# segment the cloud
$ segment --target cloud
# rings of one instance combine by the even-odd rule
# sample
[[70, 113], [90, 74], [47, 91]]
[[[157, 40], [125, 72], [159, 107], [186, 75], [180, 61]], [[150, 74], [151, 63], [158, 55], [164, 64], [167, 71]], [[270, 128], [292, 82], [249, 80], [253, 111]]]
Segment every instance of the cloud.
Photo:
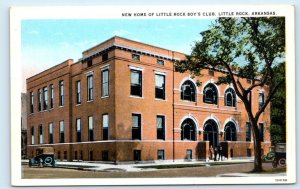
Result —
[[130, 32], [129, 31], [120, 29], [121, 30], [116, 30], [112, 32], [112, 35], [115, 36], [124, 36], [128, 34], [130, 34]]

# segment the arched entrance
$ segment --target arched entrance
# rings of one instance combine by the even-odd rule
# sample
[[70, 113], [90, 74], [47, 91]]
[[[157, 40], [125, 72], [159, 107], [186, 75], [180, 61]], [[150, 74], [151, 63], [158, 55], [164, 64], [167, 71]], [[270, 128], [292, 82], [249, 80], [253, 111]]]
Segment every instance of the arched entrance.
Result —
[[218, 146], [219, 142], [218, 133], [218, 126], [216, 122], [214, 120], [210, 119], [209, 120], [205, 122], [204, 127], [204, 140], [206, 140], [210, 142], [210, 146], [211, 145], [214, 147]]

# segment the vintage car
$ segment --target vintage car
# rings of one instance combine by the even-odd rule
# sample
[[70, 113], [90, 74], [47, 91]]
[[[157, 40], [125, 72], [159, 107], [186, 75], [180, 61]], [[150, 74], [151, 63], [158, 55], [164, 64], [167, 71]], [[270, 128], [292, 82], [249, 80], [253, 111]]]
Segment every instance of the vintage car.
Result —
[[275, 157], [272, 163], [272, 164], [275, 169], [278, 165], [282, 167], [285, 166], [286, 166], [286, 144], [284, 143], [277, 143], [275, 147]]
[[54, 151], [53, 147], [40, 147], [36, 149], [36, 156], [33, 158], [29, 160], [29, 167], [34, 166], [34, 165], [42, 167], [45, 166], [50, 166], [54, 167], [55, 165]]

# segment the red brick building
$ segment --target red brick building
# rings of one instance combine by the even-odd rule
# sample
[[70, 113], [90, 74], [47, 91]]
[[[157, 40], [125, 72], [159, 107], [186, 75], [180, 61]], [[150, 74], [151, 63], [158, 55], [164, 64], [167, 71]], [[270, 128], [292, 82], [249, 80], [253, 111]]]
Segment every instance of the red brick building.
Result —
[[[187, 73], [174, 72], [174, 61], [185, 59], [185, 54], [118, 37], [114, 37], [83, 52], [82, 57], [77, 63], [69, 60], [27, 79], [28, 111], [28, 157], [35, 155], [35, 148], [41, 146], [54, 146], [56, 158], [62, 160], [116, 161], [183, 160], [187, 159], [200, 160], [208, 160], [210, 153], [208, 147], [222, 145], [226, 158], [247, 158], [253, 156], [253, 144], [247, 114], [241, 101], [236, 95], [232, 85], [215, 85], [218, 76], [226, 73], [214, 70], [204, 70], [202, 77], [194, 78]], [[259, 121], [262, 141], [262, 149], [266, 154], [271, 143], [268, 129], [270, 125], [270, 107], [268, 106]], [[269, 90], [265, 87], [258, 87], [253, 89], [251, 95], [253, 111], [257, 111], [259, 107], [264, 101], [264, 96]], [[246, 86], [248, 81], [246, 79], [241, 81]], [[197, 81], [201, 81], [202, 85], [197, 85]]]

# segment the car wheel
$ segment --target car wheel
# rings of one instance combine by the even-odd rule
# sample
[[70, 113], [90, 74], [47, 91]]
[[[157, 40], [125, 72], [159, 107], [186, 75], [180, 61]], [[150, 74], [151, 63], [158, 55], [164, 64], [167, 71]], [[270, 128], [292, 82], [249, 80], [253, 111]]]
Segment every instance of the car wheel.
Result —
[[278, 162], [279, 165], [281, 166], [285, 166], [286, 162], [286, 159], [285, 158], [281, 158]]
[[45, 164], [47, 165], [51, 165], [53, 161], [53, 158], [51, 157], [46, 157], [44, 161]]

